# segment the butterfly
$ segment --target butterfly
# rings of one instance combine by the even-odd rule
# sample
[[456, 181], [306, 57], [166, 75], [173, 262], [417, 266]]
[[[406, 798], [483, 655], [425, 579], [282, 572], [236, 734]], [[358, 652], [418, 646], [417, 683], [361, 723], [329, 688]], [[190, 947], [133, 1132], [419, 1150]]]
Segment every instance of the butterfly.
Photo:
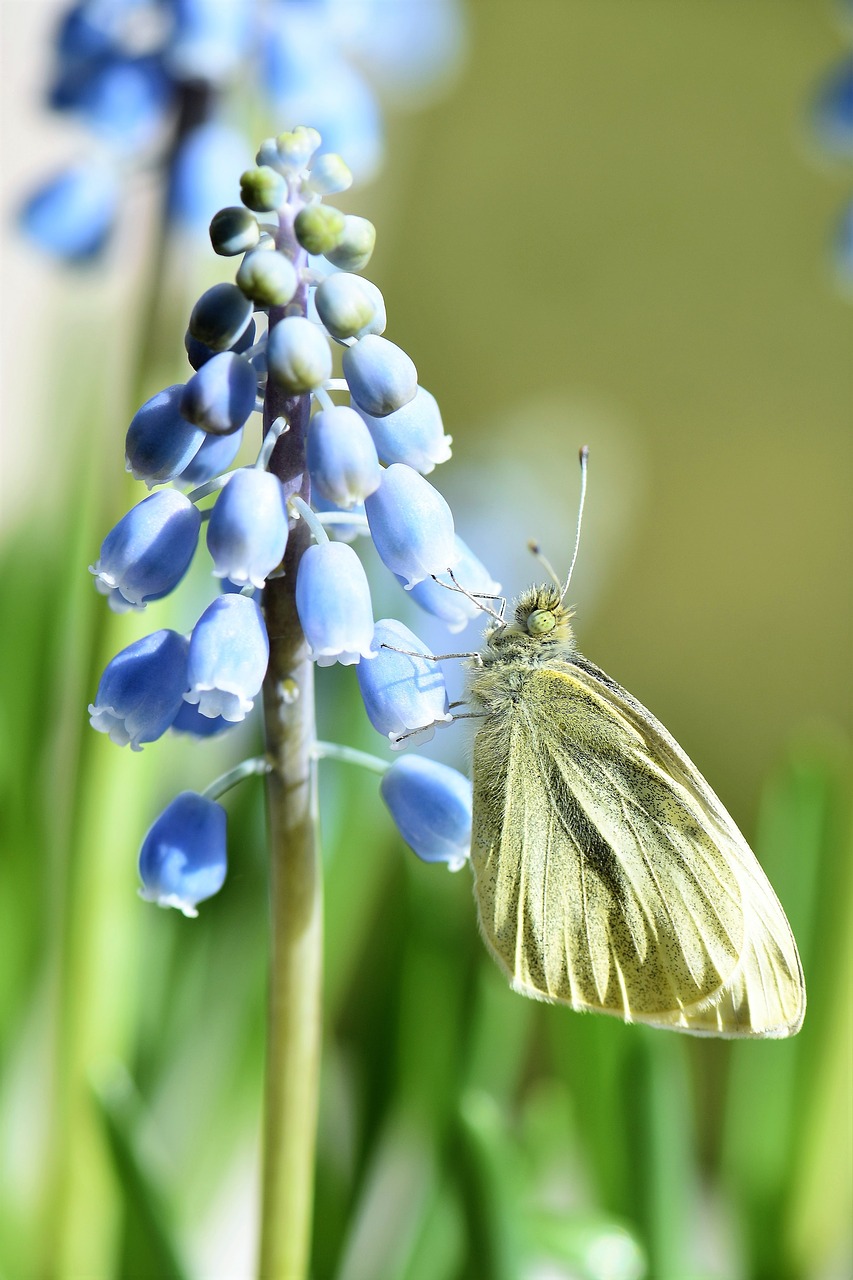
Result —
[[556, 584], [533, 587], [519, 597], [510, 623], [494, 611], [480, 656], [468, 673], [467, 698], [479, 723], [473, 746], [473, 820], [471, 858], [480, 928], [487, 946], [518, 992], [580, 1010], [607, 1013], [635, 1022], [706, 1036], [776, 1038], [794, 1035], [802, 1025], [806, 1000], [803, 973], [791, 928], [767, 877], [722, 802], [664, 726], [634, 697], [576, 650], [563, 588]]

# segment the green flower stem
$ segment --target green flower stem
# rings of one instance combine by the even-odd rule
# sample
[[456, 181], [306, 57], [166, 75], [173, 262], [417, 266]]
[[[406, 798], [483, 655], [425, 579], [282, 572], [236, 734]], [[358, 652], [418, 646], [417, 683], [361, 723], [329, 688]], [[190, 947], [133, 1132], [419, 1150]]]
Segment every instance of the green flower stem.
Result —
[[229, 790], [248, 777], [268, 774], [272, 767], [265, 757], [253, 757], [243, 761], [216, 779], [205, 788], [202, 794], [205, 798], [216, 801]]
[[[295, 607], [295, 585], [298, 562], [312, 540], [305, 520], [297, 520], [289, 536], [282, 576], [269, 581], [263, 597], [270, 644], [270, 662], [263, 690], [267, 756], [272, 766], [267, 781], [270, 863], [271, 927], [259, 1273], [266, 1280], [305, 1280], [309, 1266], [321, 1039], [322, 885], [317, 833], [317, 809], [313, 758], [315, 741], [313, 671]], [[266, 428], [282, 415], [291, 426], [278, 440], [270, 460], [270, 471], [282, 480], [287, 498], [295, 494], [308, 498], [305, 438], [310, 405], [308, 396], [290, 397], [270, 382], [265, 409]], [[298, 252], [289, 228], [284, 225], [278, 242], [296, 257]], [[304, 305], [304, 288], [287, 309], [293, 315], [295, 301]], [[281, 318], [281, 312], [271, 312], [271, 327]]]
[[331, 759], [359, 766], [381, 775], [387, 772], [391, 766], [391, 762], [382, 759], [366, 752], [340, 744], [321, 741], [317, 741], [315, 748], [315, 759]]

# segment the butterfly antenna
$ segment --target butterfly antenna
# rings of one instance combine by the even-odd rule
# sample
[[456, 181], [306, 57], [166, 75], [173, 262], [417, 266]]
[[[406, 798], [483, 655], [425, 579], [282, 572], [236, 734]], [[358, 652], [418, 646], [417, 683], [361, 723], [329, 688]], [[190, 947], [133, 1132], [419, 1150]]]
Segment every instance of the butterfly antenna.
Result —
[[579, 501], [577, 522], [575, 544], [569, 569], [565, 584], [562, 588], [560, 598], [561, 602], [565, 598], [571, 581], [579, 550], [582, 520], [586, 494], [589, 447], [585, 445], [579, 450], [579, 459], [581, 470], [581, 489]]
[[558, 590], [562, 590], [562, 581], [547, 558], [542, 551], [539, 543], [531, 539], [528, 543], [529, 550], [544, 568]]

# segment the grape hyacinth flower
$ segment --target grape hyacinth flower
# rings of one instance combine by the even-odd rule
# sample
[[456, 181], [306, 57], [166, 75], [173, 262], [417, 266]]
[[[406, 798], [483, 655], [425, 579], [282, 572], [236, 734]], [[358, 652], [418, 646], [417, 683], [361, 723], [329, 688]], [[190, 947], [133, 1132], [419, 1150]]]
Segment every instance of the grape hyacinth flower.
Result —
[[396, 761], [383, 777], [380, 786], [382, 796], [404, 838], [419, 858], [427, 862], [445, 862], [450, 870], [461, 870], [470, 856], [472, 812], [472, 791], [470, 781], [456, 770], [438, 762], [412, 755], [403, 757]]
[[186, 791], [179, 794], [156, 820], [145, 837], [139, 856], [140, 897], [164, 907], [175, 907], [188, 917], [197, 917], [197, 904], [218, 892], [224, 882], [226, 873], [226, 814], [221, 805], [194, 792]]
[[[249, 773], [267, 773], [275, 921], [285, 942], [270, 976], [274, 992], [297, 985], [312, 1008], [319, 1001], [320, 907], [314, 780], [318, 759], [335, 756], [385, 773], [380, 789], [403, 838], [421, 859], [458, 869], [467, 860], [471, 821], [471, 785], [457, 771], [410, 754], [391, 765], [339, 744], [317, 742], [313, 706], [314, 667], [354, 666], [366, 713], [386, 747], [399, 752], [453, 721], [443, 671], [414, 633], [392, 617], [375, 624], [370, 585], [354, 540], [359, 532], [372, 540], [390, 585], [457, 630], [479, 609], [475, 599], [498, 591], [488, 571], [456, 534], [450, 506], [422, 472], [431, 471], [451, 453], [436, 401], [418, 383], [414, 361], [385, 336], [386, 308], [379, 287], [358, 275], [371, 254], [376, 232], [366, 219], [339, 211], [325, 199], [350, 185], [344, 160], [322, 151], [318, 131], [301, 126], [264, 141], [240, 181], [243, 205], [227, 204], [211, 221], [211, 245], [235, 266], [235, 281], [206, 289], [188, 317], [187, 355], [195, 373], [146, 401], [131, 423], [125, 447], [133, 473], [148, 485], [167, 484], [139, 502], [107, 536], [93, 574], [111, 603], [141, 606], [173, 590], [192, 561], [202, 521], [208, 521], [207, 544], [221, 588], [186, 637], [165, 629], [129, 647], [108, 666], [91, 709], [93, 727], [137, 748], [172, 728], [192, 742], [243, 721], [263, 698], [265, 756], [243, 762], [200, 795], [184, 791], [164, 812], [146, 836], [139, 862], [144, 897], [189, 915], [226, 880], [225, 817], [217, 796]], [[308, 1060], [315, 1061], [318, 1018], [302, 1019], [274, 994], [270, 1069], [288, 1078], [288, 1089], [277, 1088], [274, 1106], [294, 1111]], [[288, 1200], [264, 1219], [261, 1273], [304, 1275], [308, 1233], [304, 1214]], [[255, 438], [255, 464], [227, 470]], [[342, 347], [343, 379], [333, 377], [333, 350]]]

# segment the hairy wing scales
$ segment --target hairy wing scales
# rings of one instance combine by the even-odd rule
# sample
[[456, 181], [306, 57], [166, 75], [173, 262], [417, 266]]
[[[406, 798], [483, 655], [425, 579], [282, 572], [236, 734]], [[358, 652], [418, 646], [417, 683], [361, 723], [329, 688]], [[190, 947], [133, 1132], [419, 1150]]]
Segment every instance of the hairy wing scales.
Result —
[[[472, 852], [481, 927], [489, 947], [519, 990], [543, 998], [703, 1034], [785, 1035], [795, 1026], [802, 982], [791, 932], [762, 872], [717, 798], [664, 729], [634, 700], [595, 668], [565, 663], [565, 669], [536, 672], [534, 696], [525, 697], [521, 712], [487, 719], [475, 742], [474, 848]], [[555, 741], [553, 723], [565, 723], [567, 715], [576, 732]], [[757, 873], [759, 885], [744, 903], [744, 863], [748, 891]]]

